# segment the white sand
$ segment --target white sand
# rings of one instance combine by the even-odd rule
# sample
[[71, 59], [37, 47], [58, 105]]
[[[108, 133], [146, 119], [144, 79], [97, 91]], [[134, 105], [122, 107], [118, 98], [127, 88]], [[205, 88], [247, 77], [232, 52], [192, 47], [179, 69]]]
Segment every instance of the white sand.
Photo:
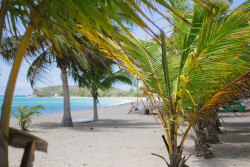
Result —
[[[62, 117], [62, 113], [58, 114], [54, 114], [42, 115], [34, 119], [29, 129], [31, 133], [47, 141], [49, 145], [47, 154], [39, 151], [35, 152], [35, 158], [34, 167], [64, 167], [68, 166], [77, 167], [85, 166], [90, 167], [166, 167], [165, 162], [158, 157], [151, 155], [152, 152], [163, 156], [168, 157], [166, 148], [160, 135], [164, 134], [161, 123], [157, 123], [154, 116], [131, 114], [127, 114], [130, 104], [126, 104], [98, 109], [100, 122], [94, 123], [74, 123], [74, 128], [64, 128], [60, 127], [60, 122]], [[245, 117], [236, 117], [231, 113], [222, 113], [226, 125], [227, 131], [223, 128], [224, 133], [220, 135], [221, 144], [213, 145], [216, 157], [210, 160], [206, 160], [192, 156], [186, 163], [191, 167], [245, 167], [250, 166], [250, 113], [248, 112]], [[10, 147], [9, 152], [10, 167], [14, 167], [19, 166], [23, 150]], [[92, 110], [82, 111], [72, 112], [72, 119], [92, 118]], [[184, 155], [187, 156], [193, 152], [193, 141], [189, 136], [185, 145]], [[11, 118], [11, 126], [18, 128], [16, 118]]]

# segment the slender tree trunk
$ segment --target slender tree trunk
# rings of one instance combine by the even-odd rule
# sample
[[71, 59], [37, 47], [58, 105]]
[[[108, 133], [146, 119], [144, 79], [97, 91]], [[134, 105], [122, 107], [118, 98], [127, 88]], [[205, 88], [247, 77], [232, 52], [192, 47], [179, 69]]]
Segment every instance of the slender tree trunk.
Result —
[[[177, 138], [176, 135], [177, 135], [175, 130], [178, 125], [177, 126], [175, 122], [172, 122], [171, 124], [170, 131], [170, 135], [171, 141], [173, 152], [172, 154], [169, 154], [169, 158], [170, 162], [169, 166], [172, 167], [189, 167], [185, 164], [186, 158], [187, 157], [182, 157], [182, 150], [181, 152], [180, 147], [177, 147], [177, 141], [176, 143]], [[175, 119], [176, 121], [176, 116]]]
[[177, 142], [175, 140], [175, 122], [171, 122], [170, 127], [170, 136], [173, 152], [173, 154], [169, 154], [170, 164], [171, 167], [175, 167], [175, 166], [177, 167], [179, 163], [179, 161], [177, 157], [178, 155], [177, 156], [178, 152], [177, 147]]
[[198, 119], [195, 124], [192, 128], [193, 128], [193, 133], [192, 137], [193, 137], [195, 143], [195, 147], [196, 155], [197, 157], [212, 158], [214, 156], [212, 151], [211, 148], [211, 147], [208, 143], [206, 131], [204, 130], [205, 124], [204, 120]]
[[62, 65], [60, 68], [62, 73], [61, 76], [63, 89], [64, 101], [64, 112], [61, 124], [62, 127], [73, 127], [73, 124], [71, 116], [70, 106], [69, 89], [68, 83], [67, 76], [66, 66]]
[[[181, 167], [185, 166], [185, 157], [183, 158], [181, 158], [182, 152], [177, 147], [177, 136], [178, 124], [174, 121], [170, 123], [170, 131], [169, 129], [170, 135], [170, 141], [172, 142], [167, 144], [171, 144], [172, 150], [169, 154], [170, 163], [169, 166], [174, 167]], [[168, 103], [169, 103], [168, 106], [169, 113], [172, 115], [174, 115], [174, 119], [175, 121], [178, 120], [177, 114], [173, 107], [174, 107], [172, 101], [170, 85], [169, 74], [168, 65], [168, 61], [166, 53], [166, 46], [165, 39], [165, 35], [163, 31], [161, 31], [160, 34], [161, 43], [162, 55], [162, 65], [164, 73], [165, 82], [166, 84]]]
[[94, 108], [93, 115], [93, 122], [97, 122], [98, 120], [97, 104], [98, 94], [97, 89], [94, 88], [92, 92], [93, 100], [93, 110]]
[[0, 126], [1, 124], [0, 135], [0, 163], [2, 167], [8, 167], [8, 148], [9, 128], [10, 114], [13, 96], [16, 81], [20, 67], [22, 60], [24, 56], [33, 31], [38, 23], [39, 19], [39, 15], [35, 14], [32, 18], [31, 22], [27, 28], [16, 54], [15, 60], [12, 67], [7, 86], [2, 107], [1, 119]]

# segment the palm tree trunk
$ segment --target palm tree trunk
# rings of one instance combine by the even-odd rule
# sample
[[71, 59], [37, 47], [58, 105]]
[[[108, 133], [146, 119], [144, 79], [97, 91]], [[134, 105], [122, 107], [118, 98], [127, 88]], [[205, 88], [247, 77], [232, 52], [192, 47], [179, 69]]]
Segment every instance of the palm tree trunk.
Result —
[[206, 128], [207, 139], [208, 143], [216, 144], [220, 143], [220, 141], [217, 133], [216, 120], [210, 120], [207, 125]]
[[9, 132], [9, 128], [10, 114], [13, 96], [16, 81], [20, 67], [21, 63], [26, 51], [26, 49], [31, 38], [33, 30], [35, 29], [35, 27], [38, 23], [40, 15], [35, 13], [34, 14], [30, 24], [29, 25], [26, 30], [16, 54], [16, 55], [12, 68], [5, 93], [4, 100], [2, 105], [2, 109], [0, 125], [1, 125], [0, 134], [0, 162], [1, 166], [6, 167], [8, 167], [8, 146]]
[[217, 116], [215, 120], [215, 122], [216, 130], [218, 134], [221, 133], [221, 128], [220, 130], [221, 124], [220, 120], [218, 114], [218, 113], [217, 111]]
[[182, 156], [182, 151], [180, 151], [177, 147], [177, 136], [178, 124], [175, 122], [178, 122], [178, 117], [176, 116], [177, 114], [173, 107], [174, 107], [173, 104], [171, 94], [170, 85], [169, 74], [168, 65], [168, 61], [166, 53], [166, 48], [165, 35], [163, 31], [160, 31], [161, 46], [162, 52], [162, 66], [164, 74], [165, 82], [167, 91], [168, 105], [168, 109], [169, 115], [173, 115], [175, 121], [170, 122], [170, 130], [169, 128], [170, 136], [170, 142], [168, 143], [168, 147], [172, 146], [171, 147], [172, 149], [170, 150], [173, 150], [169, 152], [169, 158], [170, 162], [169, 166], [174, 167], [180, 167], [187, 166], [183, 163], [185, 163], [185, 156], [184, 158], [180, 157]]
[[218, 111], [216, 111], [216, 115], [215, 115], [214, 119], [208, 120], [206, 123], [206, 128], [205, 128], [206, 130], [208, 143], [216, 144], [220, 143], [220, 142], [218, 134], [220, 131], [220, 127], [219, 129], [220, 124], [218, 115]]
[[93, 100], [93, 110], [94, 108], [93, 117], [93, 122], [97, 122], [98, 120], [97, 104], [98, 94], [97, 89], [93, 88], [92, 92]]
[[192, 137], [193, 137], [195, 143], [195, 147], [196, 155], [197, 157], [212, 158], [214, 156], [212, 151], [211, 148], [211, 147], [208, 143], [206, 131], [204, 130], [205, 124], [204, 120], [198, 119], [192, 128], [193, 129], [193, 133]]
[[61, 76], [63, 88], [64, 100], [64, 112], [61, 124], [62, 127], [73, 127], [73, 124], [71, 116], [70, 106], [69, 89], [68, 83], [67, 76], [66, 66], [63, 65], [62, 64], [60, 68], [62, 73]]

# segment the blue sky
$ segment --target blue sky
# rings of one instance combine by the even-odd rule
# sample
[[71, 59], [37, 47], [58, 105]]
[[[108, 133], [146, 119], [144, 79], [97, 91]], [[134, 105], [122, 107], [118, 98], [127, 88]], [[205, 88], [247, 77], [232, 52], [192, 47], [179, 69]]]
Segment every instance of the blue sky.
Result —
[[[26, 76], [27, 70], [29, 65], [25, 62], [23, 62], [21, 66], [17, 80], [16, 86], [14, 94], [17, 95], [28, 95], [32, 93], [32, 89], [30, 86], [29, 82], [27, 82]], [[3, 95], [7, 84], [9, 75], [11, 68], [11, 66], [6, 64], [0, 57], [0, 95]], [[37, 87], [41, 87], [53, 85], [61, 85], [60, 72], [61, 71], [57, 68], [53, 68], [49, 78], [52, 78], [45, 84], [41, 84], [43, 83], [38, 84]], [[150, 18], [155, 21], [156, 24], [161, 28], [162, 28], [167, 25], [167, 21], [159, 19], [162, 18], [157, 14], [152, 15], [149, 15]], [[134, 27], [132, 31], [135, 34], [142, 39], [145, 39], [146, 35], [146, 34], [143, 30], [138, 27]], [[234, 4], [230, 8], [234, 8], [247, 0], [234, 0]], [[122, 89], [127, 90], [131, 88], [130, 86], [117, 84], [115, 87]], [[72, 79], [69, 79], [69, 84], [73, 86], [74, 83]], [[157, 32], [157, 28], [153, 28], [153, 30]], [[151, 27], [153, 27], [152, 24]]]

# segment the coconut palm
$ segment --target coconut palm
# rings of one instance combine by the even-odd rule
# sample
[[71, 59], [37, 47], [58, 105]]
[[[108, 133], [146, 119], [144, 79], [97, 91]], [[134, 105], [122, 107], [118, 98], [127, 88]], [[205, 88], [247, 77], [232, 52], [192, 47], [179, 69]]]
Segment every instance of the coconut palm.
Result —
[[98, 100], [98, 89], [100, 89], [104, 91], [110, 88], [112, 88], [113, 84], [117, 83], [117, 82], [129, 84], [131, 85], [132, 83], [131, 79], [127, 72], [126, 71], [122, 71], [120, 70], [116, 72], [112, 72], [109, 74], [98, 74], [93, 71], [95, 70], [85, 70], [87, 71], [83, 72], [81, 76], [78, 76], [78, 78], [76, 82], [78, 82], [79, 86], [84, 87], [90, 88], [93, 99], [93, 109], [94, 113], [93, 118], [93, 122], [97, 122], [98, 120], [97, 106]]
[[50, 68], [54, 66], [53, 65], [55, 62], [61, 71], [61, 77], [63, 90], [64, 104], [64, 112], [63, 117], [61, 122], [61, 126], [66, 127], [71, 127], [73, 126], [72, 117], [71, 119], [70, 105], [69, 90], [68, 81], [67, 70], [70, 66], [70, 58], [73, 57], [73, 54], [69, 54], [71, 55], [69, 56], [67, 51], [62, 54], [64, 54], [62, 58], [58, 58], [55, 54], [54, 52], [48, 51], [47, 52], [42, 54], [36, 58], [34, 62], [31, 65], [28, 71], [27, 77], [30, 81], [33, 87], [33, 85], [38, 81], [36, 81], [39, 76], [39, 80], [43, 80], [41, 79], [45, 77], [44, 75], [45, 70], [47, 70], [52, 69]]
[[28, 127], [31, 122], [31, 117], [40, 113], [41, 112], [37, 110], [44, 109], [44, 107], [40, 105], [29, 108], [28, 108], [26, 104], [25, 106], [20, 106], [18, 107], [17, 112], [10, 112], [18, 119], [18, 123], [20, 126], [22, 131], [28, 131]]
[[[211, 110], [205, 109], [204, 106], [209, 106], [210, 101], [216, 94], [222, 88], [243, 73], [249, 70], [249, 64], [241, 58], [244, 46], [249, 38], [249, 27], [246, 20], [250, 19], [247, 12], [249, 5], [241, 6], [233, 11], [229, 12], [230, 3], [226, 1], [213, 0], [213, 5], [209, 4], [203, 4], [203, 6], [194, 5], [194, 10], [191, 16], [184, 13], [183, 16], [192, 22], [192, 27], [188, 26], [180, 19], [173, 17], [173, 33], [167, 39], [162, 31], [160, 35], [160, 41], [156, 39], [150, 42], [128, 37], [128, 43], [135, 45], [130, 45], [124, 44], [130, 56], [114, 54], [113, 58], [117, 60], [126, 70], [138, 76], [144, 86], [159, 112], [159, 116], [163, 124], [165, 131], [167, 140], [166, 145], [169, 151], [169, 166], [173, 167], [178, 166], [185, 166], [186, 157], [181, 157], [184, 143], [187, 135], [193, 126], [194, 136], [200, 145], [196, 145], [197, 151], [197, 155], [207, 157], [212, 156], [212, 152], [208, 149], [206, 139], [204, 142], [199, 136], [201, 131], [198, 118], [202, 118], [211, 117]], [[185, 124], [189, 126], [184, 130], [184, 135], [177, 144], [177, 133], [180, 124]], [[155, 92], [160, 99], [154, 96]], [[140, 41], [140, 45], [135, 44]]]
[[114, 84], [119, 82], [131, 85], [132, 83], [131, 77], [129, 73], [125, 71], [121, 70], [114, 72], [114, 68], [113, 67], [114, 61], [107, 59], [105, 59], [105, 53], [102, 52], [98, 50], [94, 50], [95, 54], [99, 56], [99, 57], [103, 59], [95, 60], [89, 60], [89, 67], [82, 69], [84, 68], [80, 68], [73, 70], [72, 71], [72, 76], [77, 84], [81, 87], [85, 87], [89, 89], [90, 89], [93, 99], [93, 122], [97, 122], [98, 120], [97, 106], [98, 100], [98, 89], [100, 89], [104, 91], [111, 88]]
[[[49, 80], [46, 76], [46, 74], [50, 73], [51, 68], [55, 66], [52, 65], [57, 65], [61, 71], [61, 75], [63, 91], [64, 99], [64, 112], [63, 117], [61, 122], [61, 126], [66, 127], [72, 127], [73, 125], [70, 109], [70, 102], [69, 93], [68, 78], [67, 71], [70, 68], [72, 61], [81, 61], [81, 62], [85, 61], [79, 51], [78, 52], [74, 46], [68, 46], [67, 41], [64, 36], [63, 36], [59, 34], [55, 34], [55, 39], [62, 52], [60, 57], [60, 50], [59, 52], [50, 40], [46, 39], [46, 36], [41, 37], [40, 35], [39, 40], [38, 50], [36, 53], [37, 55], [35, 59], [32, 63], [28, 70], [27, 74], [27, 78], [30, 82], [32, 87], [34, 87], [37, 82], [44, 82], [45, 80]], [[32, 37], [33, 41], [37, 38], [36, 37]], [[30, 45], [34, 45], [30, 41]]]

